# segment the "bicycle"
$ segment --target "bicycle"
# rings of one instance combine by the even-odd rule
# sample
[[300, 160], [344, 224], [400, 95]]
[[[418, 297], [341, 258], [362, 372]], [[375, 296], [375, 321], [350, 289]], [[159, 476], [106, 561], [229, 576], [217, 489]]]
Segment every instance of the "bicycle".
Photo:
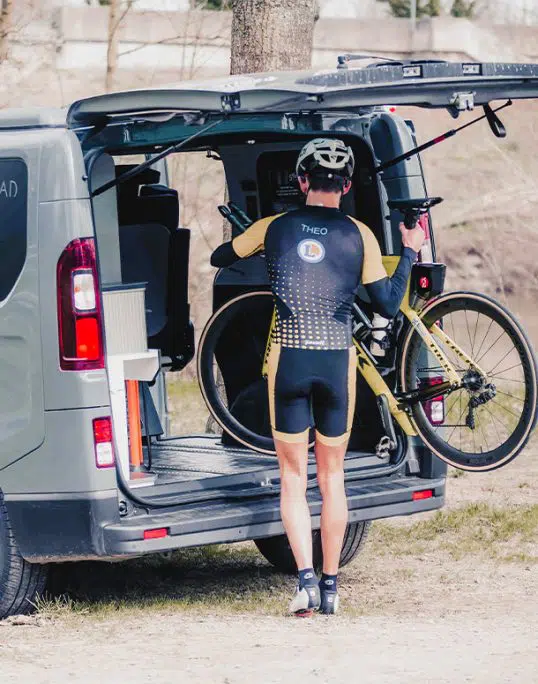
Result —
[[[431, 451], [448, 464], [463, 470], [486, 471], [501, 467], [515, 458], [526, 444], [537, 421], [537, 369], [533, 350], [522, 327], [507, 309], [487, 295], [463, 291], [442, 294], [445, 266], [438, 263], [430, 264], [416, 263], [413, 269], [399, 313], [386, 331], [384, 347], [393, 350], [393, 361], [384, 367], [369, 349], [375, 329], [357, 300], [353, 312], [353, 341], [357, 351], [357, 369], [376, 396], [385, 434], [377, 446], [378, 456], [385, 456], [396, 448], [399, 433], [404, 438], [419, 436]], [[213, 369], [220, 340], [234, 329], [234, 316], [247, 317], [250, 326], [259, 315], [260, 305], [267, 312], [272, 310], [272, 295], [268, 289], [244, 293], [228, 301], [213, 314], [202, 333], [198, 353], [198, 378], [203, 396], [212, 415], [225, 432], [242, 445], [262, 453], [275, 454], [267, 419], [261, 434], [237, 418], [233, 407], [226, 404], [226, 392]], [[442, 197], [389, 201], [389, 207], [403, 212], [405, 227], [414, 227], [421, 215], [440, 202]], [[245, 230], [252, 221], [232, 203], [219, 209], [239, 230]], [[255, 350], [260, 362], [260, 377], [251, 384], [259, 391], [268, 350], [269, 343]], [[389, 276], [396, 267], [399, 257], [383, 257]], [[464, 340], [455, 338], [465, 328]], [[245, 340], [226, 342], [233, 347]], [[255, 421], [260, 425], [260, 415], [254, 415]]]

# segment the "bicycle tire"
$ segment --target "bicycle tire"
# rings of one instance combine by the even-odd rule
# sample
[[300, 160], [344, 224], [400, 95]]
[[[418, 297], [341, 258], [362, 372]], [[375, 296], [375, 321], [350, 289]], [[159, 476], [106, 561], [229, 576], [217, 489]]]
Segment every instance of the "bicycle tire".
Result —
[[[490, 320], [489, 331], [494, 323], [507, 335], [519, 357], [521, 367], [524, 380], [508, 380], [524, 384], [524, 392], [519, 396], [506, 394], [522, 404], [521, 415], [506, 439], [494, 448], [490, 448], [487, 439], [488, 432], [481, 427], [487, 447], [487, 451], [463, 451], [461, 432], [466, 430], [475, 431], [469, 425], [447, 424], [446, 429], [460, 430], [460, 448], [453, 447], [439, 435], [439, 427], [445, 427], [442, 423], [435, 428], [421, 403], [414, 404], [411, 408], [413, 422], [421, 439], [443, 461], [462, 470], [481, 472], [493, 470], [507, 464], [519, 455], [527, 443], [537, 420], [537, 370], [535, 357], [532, 348], [522, 327], [509, 311], [495, 300], [485, 295], [469, 292], [453, 292], [441, 296], [429, 303], [419, 315], [427, 327], [438, 321], [445, 320], [456, 312], [463, 312], [468, 322], [468, 312], [477, 314], [473, 341], [468, 328], [470, 346], [480, 343], [477, 337], [478, 323], [481, 315]], [[408, 326], [402, 341], [399, 363], [402, 391], [407, 392], [417, 388], [419, 372], [427, 369], [420, 368], [420, 354], [425, 348], [422, 339], [412, 326]], [[491, 430], [496, 430], [500, 438], [500, 432], [496, 422], [502, 422], [492, 410], [492, 403], [489, 412], [492, 417]], [[502, 402], [497, 402], [502, 409], [510, 413], [513, 406], [509, 409]], [[503, 370], [495, 375], [491, 374], [490, 378], [502, 377]], [[480, 364], [479, 352], [474, 362]], [[463, 405], [463, 412], [469, 408]]]
[[[271, 297], [272, 302], [272, 293], [262, 289], [242, 294], [229, 300], [214, 313], [207, 323], [201, 335], [198, 349], [197, 362], [198, 380], [203, 398], [212, 416], [224, 431], [243, 446], [258, 452], [270, 455], [277, 455], [272, 438], [262, 436], [247, 428], [234, 417], [220, 395], [214, 379], [213, 370], [213, 362], [217, 343], [226, 325], [246, 300], [255, 297]], [[260, 365], [260, 379], [261, 377], [261, 363]]]

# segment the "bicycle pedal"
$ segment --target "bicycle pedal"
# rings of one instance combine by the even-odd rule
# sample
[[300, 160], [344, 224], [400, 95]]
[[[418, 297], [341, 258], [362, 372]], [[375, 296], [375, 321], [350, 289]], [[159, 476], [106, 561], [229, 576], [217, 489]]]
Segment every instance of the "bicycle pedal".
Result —
[[391, 440], [387, 435], [384, 435], [376, 446], [376, 456], [381, 459], [389, 458], [391, 450], [393, 452], [397, 445], [395, 441]]

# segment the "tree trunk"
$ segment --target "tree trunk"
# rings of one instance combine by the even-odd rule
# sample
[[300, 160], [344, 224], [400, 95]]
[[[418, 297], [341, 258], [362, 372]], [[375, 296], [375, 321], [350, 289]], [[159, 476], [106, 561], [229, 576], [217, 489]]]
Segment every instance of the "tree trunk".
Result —
[[108, 27], [107, 48], [107, 62], [105, 88], [107, 93], [113, 90], [117, 68], [118, 50], [118, 31], [120, 19], [120, 0], [110, 0], [109, 9]]
[[13, 7], [13, 0], [1, 0], [0, 25], [0, 63], [6, 60], [8, 55], [9, 35], [11, 24], [11, 19]]
[[311, 63], [314, 27], [318, 8], [317, 0], [232, 0], [233, 13], [231, 50], [231, 74], [249, 73], [268, 71], [303, 69], [309, 68]]
[[[319, 0], [232, 0], [233, 19], [232, 24], [231, 55], [231, 74], [236, 74], [283, 70], [306, 69], [311, 66], [314, 26], [318, 17]], [[223, 230], [224, 241], [231, 239], [231, 226], [225, 219]]]

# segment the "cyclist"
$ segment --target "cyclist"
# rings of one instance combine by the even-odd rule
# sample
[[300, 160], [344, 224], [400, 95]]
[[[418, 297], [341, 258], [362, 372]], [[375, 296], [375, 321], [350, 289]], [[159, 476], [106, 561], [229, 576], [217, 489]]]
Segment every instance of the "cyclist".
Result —
[[[376, 237], [367, 226], [339, 210], [341, 197], [350, 191], [354, 166], [354, 156], [351, 148], [339, 139], [313, 139], [300, 152], [296, 168], [299, 185], [306, 198], [305, 208], [258, 220], [241, 235], [215, 249], [211, 258], [212, 265], [222, 267], [265, 249], [267, 268], [275, 303], [276, 314], [268, 360], [270, 418], [281, 475], [281, 512], [283, 524], [299, 570], [298, 585], [289, 610], [298, 615], [310, 615], [318, 609], [327, 614], [335, 613], [338, 607], [337, 572], [348, 516], [343, 467], [355, 404], [356, 355], [352, 341], [351, 320], [352, 307], [357, 287], [363, 283], [376, 311], [390, 319], [396, 314], [404, 294], [411, 267], [425, 238], [421, 227], [409, 230], [400, 225], [403, 247], [399, 264], [391, 279], [386, 275]], [[323, 557], [323, 573], [319, 583], [313, 568], [310, 514], [306, 498], [308, 443], [312, 412], [315, 426], [315, 452], [318, 482], [322, 497], [321, 530]]]

